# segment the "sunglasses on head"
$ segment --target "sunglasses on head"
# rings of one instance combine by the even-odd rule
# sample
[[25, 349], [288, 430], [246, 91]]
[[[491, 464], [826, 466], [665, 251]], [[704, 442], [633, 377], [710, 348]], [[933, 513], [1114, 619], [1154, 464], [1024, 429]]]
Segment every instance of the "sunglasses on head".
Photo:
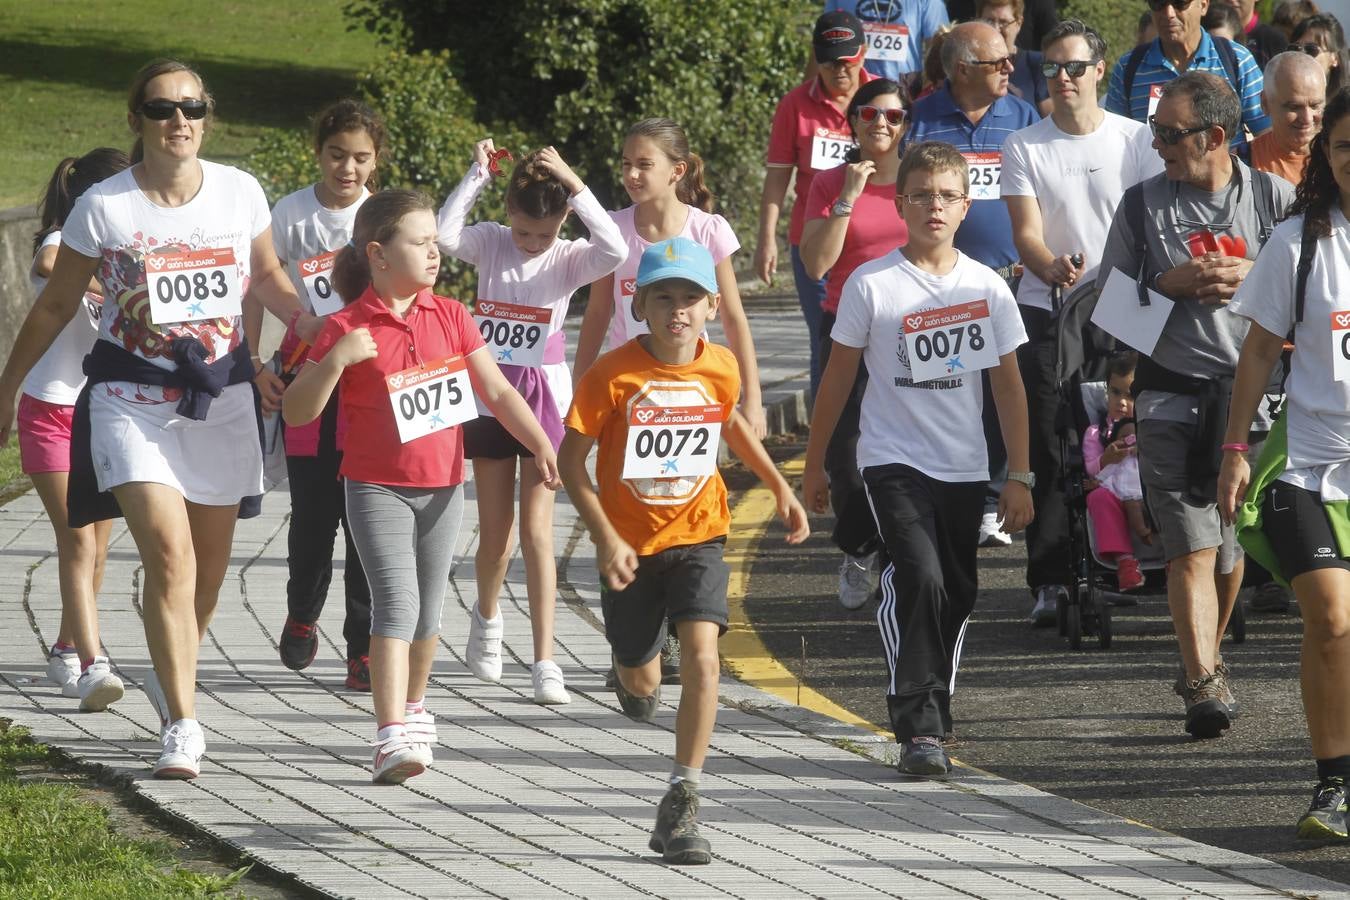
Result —
[[1148, 5], [1151, 10], [1155, 12], [1161, 11], [1170, 6], [1178, 13], [1183, 12], [1189, 8], [1196, 0], [1148, 0]]
[[172, 119], [176, 111], [182, 112], [184, 118], [190, 120], [204, 119], [209, 105], [204, 101], [199, 99], [189, 99], [178, 101], [174, 101], [166, 99], [156, 99], [142, 103], [139, 110], [145, 118], [160, 121]]
[[1317, 57], [1322, 51], [1320, 44], [1309, 42], [1304, 43], [1294, 43], [1289, 45], [1287, 49], [1289, 50], [1301, 52], [1311, 57]]
[[1057, 78], [1061, 70], [1066, 72], [1071, 79], [1081, 78], [1088, 68], [1095, 65], [1095, 61], [1087, 61], [1075, 60], [1061, 63], [1047, 61], [1042, 63], [1041, 68], [1043, 76], [1047, 79]]
[[1174, 146], [1186, 137], [1207, 131], [1212, 126], [1202, 125], [1186, 128], [1180, 128], [1159, 124], [1156, 120], [1156, 115], [1148, 116], [1148, 123], [1154, 137], [1166, 146]]
[[879, 115], [883, 115], [887, 123], [896, 128], [906, 120], [906, 110], [899, 108], [884, 108], [868, 105], [863, 105], [856, 108], [856, 114], [862, 123], [872, 123]]

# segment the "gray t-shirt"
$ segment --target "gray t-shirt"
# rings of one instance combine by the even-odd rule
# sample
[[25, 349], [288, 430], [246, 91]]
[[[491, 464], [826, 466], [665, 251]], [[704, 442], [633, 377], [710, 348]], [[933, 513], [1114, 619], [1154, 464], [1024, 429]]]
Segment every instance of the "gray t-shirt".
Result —
[[[1187, 238], [1198, 232], [1210, 232], [1220, 241], [1242, 241], [1247, 259], [1256, 259], [1261, 234], [1252, 169], [1234, 160], [1235, 179], [1213, 193], [1159, 175], [1142, 182], [1145, 215], [1146, 279], [1185, 263], [1192, 256]], [[1160, 366], [1182, 375], [1205, 379], [1233, 375], [1249, 321], [1230, 312], [1226, 305], [1207, 305], [1194, 300], [1173, 298], [1176, 302], [1151, 357]], [[1137, 223], [1126, 221], [1123, 204], [1117, 208], [1104, 249], [1098, 283], [1101, 288], [1114, 267], [1137, 278], [1142, 268], [1135, 249]], [[1148, 390], [1136, 402], [1136, 417], [1194, 423], [1196, 415], [1196, 397]], [[1294, 186], [1273, 175], [1275, 218], [1281, 218], [1294, 198]], [[1263, 413], [1256, 428], [1269, 427]]]

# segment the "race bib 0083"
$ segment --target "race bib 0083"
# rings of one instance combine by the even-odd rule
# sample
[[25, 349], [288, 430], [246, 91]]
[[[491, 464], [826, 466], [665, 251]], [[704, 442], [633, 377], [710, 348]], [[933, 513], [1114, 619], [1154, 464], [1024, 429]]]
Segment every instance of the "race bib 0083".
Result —
[[181, 322], [235, 317], [240, 315], [242, 298], [234, 253], [231, 247], [174, 253], [151, 252], [146, 254], [144, 261], [152, 324], [163, 325]]

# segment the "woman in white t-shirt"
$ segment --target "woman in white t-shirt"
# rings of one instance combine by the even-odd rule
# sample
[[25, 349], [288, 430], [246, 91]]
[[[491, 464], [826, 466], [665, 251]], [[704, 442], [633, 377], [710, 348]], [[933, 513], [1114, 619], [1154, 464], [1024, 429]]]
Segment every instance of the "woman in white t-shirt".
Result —
[[[69, 506], [72, 526], [123, 513], [142, 557], [145, 631], [155, 671], [146, 677], [146, 692], [159, 714], [162, 750], [154, 769], [156, 777], [195, 778], [205, 749], [202, 731], [193, 714], [197, 654], [226, 572], [240, 499], [261, 492], [261, 451], [249, 353], [241, 331], [241, 298], [250, 287], [272, 313], [288, 320], [300, 305], [275, 258], [266, 201], [256, 180], [242, 171], [199, 159], [198, 154], [213, 102], [199, 75], [180, 62], [156, 59], [138, 71], [129, 93], [128, 122], [137, 137], [131, 168], [87, 190], [67, 219], [51, 278], [20, 330], [0, 380], [0, 444], [7, 440], [19, 383], [70, 320], [78, 314], [91, 278], [97, 277], [104, 295], [98, 340], [86, 361], [87, 382], [74, 416]], [[320, 320], [302, 311], [296, 324], [302, 336], [315, 337]]]
[[743, 388], [740, 409], [760, 439], [767, 430], [753, 340], [730, 258], [741, 246], [726, 219], [713, 213], [713, 195], [703, 181], [703, 162], [690, 148], [683, 128], [668, 118], [649, 118], [636, 123], [628, 132], [622, 148], [622, 182], [634, 204], [611, 215], [628, 245], [628, 257], [617, 271], [592, 283], [578, 341], [572, 377], [574, 385], [598, 356], [607, 332], [610, 350], [649, 330], [631, 311], [638, 265], [643, 252], [651, 245], [680, 235], [708, 247], [715, 261], [721, 302], [720, 311], [726, 343], [738, 360]]
[[[1251, 321], [1236, 370], [1218, 490], [1219, 508], [1226, 522], [1235, 520], [1246, 551], [1293, 588], [1302, 616], [1301, 688], [1318, 780], [1310, 807], [1297, 824], [1298, 838], [1347, 840], [1345, 807], [1350, 770], [1350, 543], [1342, 540], [1350, 514], [1350, 324], [1350, 92], [1340, 92], [1327, 104], [1321, 135], [1313, 142], [1307, 168], [1288, 219], [1275, 229], [1228, 308]], [[1283, 411], [1253, 472], [1246, 459], [1248, 433], [1289, 333], [1295, 345], [1289, 364]], [[1314, 239], [1301, 310], [1296, 301], [1304, 233]]]
[[[74, 316], [24, 379], [18, 410], [18, 433], [22, 470], [31, 479], [55, 532], [62, 609], [60, 629], [48, 655], [48, 674], [68, 698], [79, 698], [81, 711], [100, 711], [123, 696], [123, 682], [111, 672], [107, 658], [99, 655], [96, 599], [101, 581], [111, 523], [101, 522], [79, 528], [68, 527], [66, 500], [70, 463], [70, 443], [74, 404], [84, 381], [82, 362], [97, 337], [102, 298], [96, 281], [84, 295], [83, 310]], [[35, 297], [41, 293], [53, 268], [63, 224], [78, 198], [93, 185], [121, 171], [131, 163], [123, 151], [101, 147], [81, 157], [68, 157], [56, 167], [40, 207], [40, 227], [34, 236], [34, 257], [29, 274]]]
[[[324, 607], [332, 576], [335, 537], [341, 523], [346, 545], [343, 583], [345, 600], [346, 688], [361, 691], [370, 691], [369, 662], [371, 599], [366, 576], [346, 521], [343, 481], [339, 477], [347, 423], [339, 411], [339, 392], [336, 388], [319, 418], [309, 424], [285, 428], [286, 469], [292, 510], [288, 533], [287, 615], [278, 639], [280, 659], [289, 669], [300, 670], [312, 664], [318, 649], [317, 622]], [[374, 184], [386, 134], [384, 123], [374, 111], [358, 101], [345, 99], [328, 106], [315, 118], [313, 146], [321, 176], [318, 182], [282, 198], [272, 211], [272, 244], [304, 308], [322, 318], [345, 306], [330, 281], [337, 252], [349, 243], [357, 211], [370, 195], [368, 185]], [[308, 357], [308, 346], [289, 326], [279, 348], [281, 377], [255, 357], [264, 414], [277, 414], [284, 383], [289, 383]], [[244, 307], [245, 332], [251, 347], [258, 347], [262, 307], [249, 296]]]

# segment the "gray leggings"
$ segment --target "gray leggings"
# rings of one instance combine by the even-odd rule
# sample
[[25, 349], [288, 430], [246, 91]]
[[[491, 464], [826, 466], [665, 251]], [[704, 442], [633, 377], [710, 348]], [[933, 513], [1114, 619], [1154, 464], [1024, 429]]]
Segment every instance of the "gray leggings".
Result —
[[346, 484], [347, 519], [370, 587], [371, 601], [371, 634], [409, 641], [430, 638], [439, 633], [442, 608], [464, 505], [462, 486], [427, 489], [389, 486], [348, 480]]

